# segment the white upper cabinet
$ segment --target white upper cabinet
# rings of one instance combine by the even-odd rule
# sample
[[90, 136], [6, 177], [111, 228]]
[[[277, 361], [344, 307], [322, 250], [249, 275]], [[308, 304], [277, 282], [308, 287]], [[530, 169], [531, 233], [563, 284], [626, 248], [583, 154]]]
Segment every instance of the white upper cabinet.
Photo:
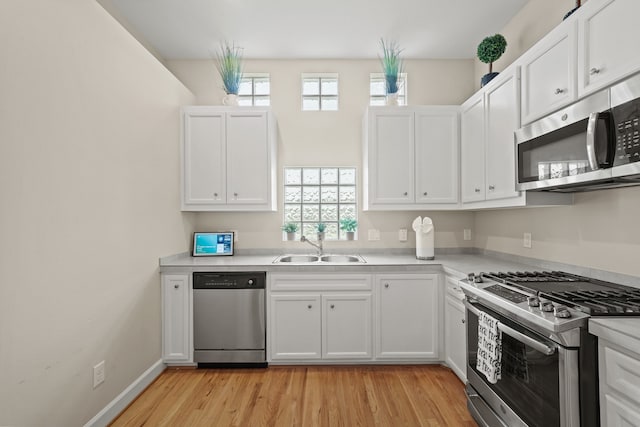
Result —
[[485, 199], [485, 115], [485, 100], [483, 92], [479, 92], [463, 104], [461, 114], [461, 169], [462, 183], [461, 187], [462, 203], [468, 202], [481, 201]]
[[453, 166], [459, 163], [459, 128], [458, 109], [452, 110], [443, 110], [437, 107], [432, 111], [416, 111], [415, 116], [415, 167], [416, 203], [420, 204], [439, 203], [445, 203], [454, 204], [458, 202], [459, 184], [459, 169]]
[[576, 94], [575, 72], [576, 68], [576, 26], [574, 22], [568, 22], [554, 30], [520, 59], [522, 80], [522, 122], [525, 124], [544, 116], [575, 100]]
[[458, 173], [459, 157], [458, 116], [459, 106], [427, 106], [425, 107], [373, 107], [368, 109], [364, 122], [364, 210], [414, 210], [427, 208], [432, 209], [454, 209], [458, 206], [459, 192]]
[[183, 164], [183, 189], [182, 210], [189, 211], [272, 211], [276, 209], [276, 148], [275, 127], [271, 112], [266, 109], [214, 107], [183, 107], [183, 144], [182, 148]]
[[521, 194], [515, 189], [516, 182], [515, 169], [515, 148], [514, 131], [520, 127], [519, 100], [520, 93], [516, 69], [503, 75], [500, 81], [489, 87], [485, 94], [486, 134], [486, 169], [485, 173], [486, 181], [485, 195], [487, 200], [491, 200], [517, 197]]
[[579, 30], [578, 62], [578, 90], [580, 97], [603, 88], [612, 83], [635, 72], [640, 69], [640, 56], [637, 52], [640, 35], [640, 27], [637, 22], [640, 15], [640, 2], [636, 0], [590, 0], [583, 6], [578, 20]]

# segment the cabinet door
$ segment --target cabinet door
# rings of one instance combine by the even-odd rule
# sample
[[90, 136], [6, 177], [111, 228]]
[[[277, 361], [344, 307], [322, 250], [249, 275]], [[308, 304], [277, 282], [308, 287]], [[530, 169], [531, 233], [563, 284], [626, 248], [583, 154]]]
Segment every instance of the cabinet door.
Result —
[[446, 355], [445, 360], [447, 364], [462, 381], [466, 381], [466, 358], [467, 354], [466, 347], [465, 316], [465, 310], [462, 302], [454, 297], [447, 295], [445, 302], [445, 347]]
[[481, 92], [471, 98], [462, 106], [461, 119], [461, 174], [462, 178], [461, 193], [463, 202], [468, 202], [481, 201], [485, 199], [485, 134], [484, 105], [484, 94]]
[[270, 200], [271, 174], [271, 161], [269, 139], [268, 116], [267, 112], [229, 112], [226, 117], [227, 157], [227, 201], [229, 205], [240, 204], [259, 204], [268, 205]]
[[486, 128], [486, 185], [485, 194], [487, 200], [517, 197], [520, 193], [516, 191], [515, 162], [516, 162], [514, 133], [519, 127], [519, 86], [517, 76], [517, 69], [510, 72], [501, 74], [487, 92], [485, 100]]
[[457, 109], [453, 111], [449, 109], [435, 108], [431, 111], [421, 111], [415, 113], [415, 152], [416, 192], [415, 198], [417, 203], [458, 203], [459, 185], [458, 181], [459, 171], [459, 138], [458, 134], [459, 122]]
[[542, 45], [538, 45], [524, 58], [521, 66], [522, 80], [522, 123], [525, 124], [550, 113], [576, 99], [575, 80], [575, 31], [575, 25], [571, 24], [557, 30], [546, 37]]
[[414, 112], [382, 110], [370, 113], [369, 128], [369, 181], [370, 200], [372, 204], [394, 204], [413, 203], [414, 197]]
[[322, 296], [323, 309], [322, 330], [322, 358], [349, 359], [370, 359], [372, 355], [371, 339], [372, 335], [371, 298], [370, 294], [347, 295], [331, 294]]
[[226, 203], [226, 178], [225, 117], [224, 113], [199, 108], [190, 110], [185, 110], [183, 118], [183, 210], [194, 205], [207, 206], [213, 206]]
[[377, 328], [376, 351], [376, 358], [383, 359], [406, 359], [439, 360], [439, 308], [438, 275], [433, 274], [425, 275], [416, 275], [409, 274], [393, 276], [378, 276], [376, 280], [377, 302], [376, 324]]
[[271, 295], [271, 319], [270, 332], [271, 336], [270, 349], [272, 359], [321, 359], [321, 300], [319, 294], [302, 294], [298, 295]]
[[188, 362], [192, 359], [191, 354], [192, 354], [189, 323], [191, 317], [190, 313], [189, 296], [189, 275], [162, 275], [162, 312], [163, 360], [170, 362]]
[[637, 22], [640, 15], [640, 2], [636, 0], [602, 0], [588, 2], [579, 21], [579, 27], [580, 41], [578, 53], [578, 84], [580, 96], [602, 88], [625, 76], [640, 70], [640, 57], [637, 53], [637, 45], [640, 38], [640, 27]]

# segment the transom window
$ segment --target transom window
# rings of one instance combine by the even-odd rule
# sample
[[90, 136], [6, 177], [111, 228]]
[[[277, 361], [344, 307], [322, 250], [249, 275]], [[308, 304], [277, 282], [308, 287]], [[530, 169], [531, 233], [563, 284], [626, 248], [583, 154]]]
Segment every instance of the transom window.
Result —
[[344, 218], [357, 219], [356, 169], [352, 167], [293, 167], [284, 169], [284, 223], [297, 223], [301, 234], [312, 239], [316, 236], [318, 223], [326, 224], [325, 240], [346, 240], [346, 233], [339, 229], [339, 221]]
[[[386, 105], [386, 82], [383, 73], [370, 73], [370, 105], [375, 106], [381, 106]], [[398, 105], [407, 105], [407, 73], [401, 73], [398, 84]]]
[[239, 87], [238, 96], [238, 104], [241, 106], [270, 106], [270, 75], [267, 73], [244, 73]]
[[302, 73], [302, 111], [338, 111], [338, 74], [334, 73], [313, 74], [307, 73]]

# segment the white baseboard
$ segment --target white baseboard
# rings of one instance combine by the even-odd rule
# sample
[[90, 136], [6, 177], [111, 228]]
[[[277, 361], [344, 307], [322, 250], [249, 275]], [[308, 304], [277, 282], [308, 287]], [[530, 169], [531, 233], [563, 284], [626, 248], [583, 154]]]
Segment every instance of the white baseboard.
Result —
[[112, 421], [147, 387], [167, 368], [162, 360], [158, 360], [132, 383], [121, 393], [107, 405], [103, 409], [84, 425], [84, 427], [106, 427]]

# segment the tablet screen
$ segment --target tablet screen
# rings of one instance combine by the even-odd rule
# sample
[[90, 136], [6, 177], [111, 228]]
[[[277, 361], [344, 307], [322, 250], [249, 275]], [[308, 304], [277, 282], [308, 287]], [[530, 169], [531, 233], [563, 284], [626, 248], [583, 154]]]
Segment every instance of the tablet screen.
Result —
[[234, 241], [234, 232], [195, 232], [193, 242], [193, 256], [212, 256], [233, 255], [234, 249], [233, 245]]

